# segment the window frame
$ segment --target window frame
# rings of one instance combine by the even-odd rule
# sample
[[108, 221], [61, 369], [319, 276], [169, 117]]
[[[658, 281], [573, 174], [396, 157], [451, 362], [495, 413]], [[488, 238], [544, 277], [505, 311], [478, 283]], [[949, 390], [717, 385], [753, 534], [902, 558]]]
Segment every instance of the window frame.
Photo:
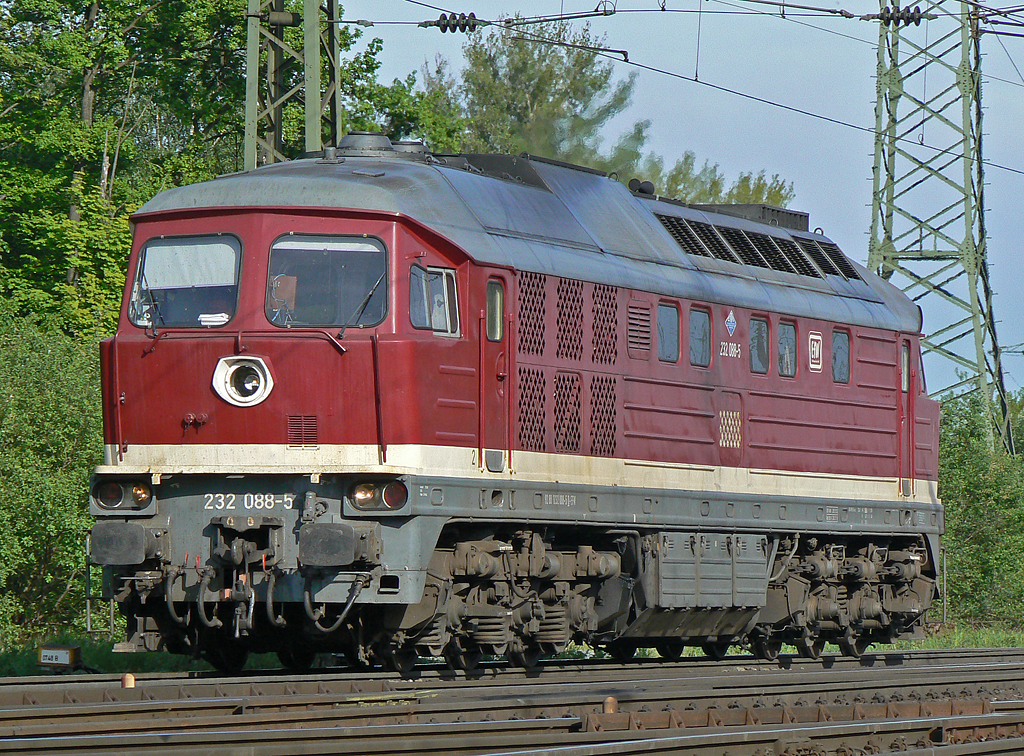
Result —
[[[852, 335], [850, 331], [844, 328], [833, 327], [831, 341], [831, 351], [832, 373], [833, 383], [841, 385], [850, 385], [852, 377]], [[836, 377], [836, 338], [837, 334], [845, 337], [846, 349], [846, 369], [845, 380]]]
[[[410, 323], [414, 329], [428, 331], [438, 336], [452, 338], [458, 338], [462, 336], [458, 296], [457, 269], [438, 266], [424, 266], [414, 263], [410, 268], [409, 283], [410, 281], [409, 314]], [[413, 269], [419, 269], [426, 274], [425, 278], [428, 287], [426, 305], [428, 312], [429, 325], [417, 325], [412, 317], [412, 293]], [[443, 282], [446, 328], [435, 328], [433, 322], [433, 314], [429, 312], [431, 305], [429, 287], [431, 283], [431, 275], [440, 276]], [[454, 314], [455, 328], [451, 328]]]
[[[792, 379], [797, 377], [799, 370], [799, 330], [795, 321], [781, 320], [778, 325], [778, 337], [776, 341], [777, 347], [776, 351], [778, 375], [783, 378]], [[783, 372], [783, 361], [781, 356], [778, 352], [782, 347], [782, 337], [783, 329], [792, 329], [793, 334], [792, 372], [788, 373]]]
[[[710, 309], [699, 305], [691, 305], [689, 309], [688, 328], [688, 347], [690, 366], [702, 369], [710, 369], [713, 359], [713, 351], [712, 346], [714, 338], [713, 329], [713, 321]], [[694, 361], [693, 324], [693, 317], [696, 312], [702, 315], [707, 320], [707, 353], [706, 357], [707, 361], [704, 363]]]
[[[666, 364], [679, 364], [682, 354], [682, 335], [680, 310], [678, 304], [674, 302], [660, 301], [657, 302], [656, 319], [657, 343], [658, 360]], [[675, 353], [674, 359], [667, 358], [662, 356], [663, 348], [662, 329], [661, 327], [663, 310], [671, 310], [674, 315], [674, 321], [676, 330], [674, 347]]]
[[[771, 323], [768, 315], [753, 315], [749, 317], [748, 326], [748, 342], [749, 356], [748, 361], [751, 374], [756, 375], [767, 375], [771, 372], [772, 334]], [[754, 323], [760, 323], [764, 325], [765, 335], [765, 362], [763, 370], [757, 370], [754, 366], [754, 359], [755, 351], [753, 342], [754, 334]]]

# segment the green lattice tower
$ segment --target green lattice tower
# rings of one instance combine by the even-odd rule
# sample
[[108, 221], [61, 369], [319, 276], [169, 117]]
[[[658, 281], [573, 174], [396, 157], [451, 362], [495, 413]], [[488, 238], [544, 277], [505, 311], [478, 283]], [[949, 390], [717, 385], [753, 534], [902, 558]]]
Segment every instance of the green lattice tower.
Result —
[[[324, 9], [318, 0], [303, 0], [302, 14], [285, 11], [285, 0], [248, 0], [244, 156], [244, 169], [249, 170], [261, 164], [286, 160], [286, 144], [298, 138], [298, 125], [292, 123], [294, 134], [287, 133], [289, 115], [300, 109], [304, 112], [303, 131], [305, 153], [316, 153], [322, 149], [325, 133], [329, 143], [335, 144], [342, 133], [343, 112], [338, 81], [339, 42], [337, 28], [340, 12], [339, 0], [326, 0]], [[321, 85], [325, 72], [326, 88]]]
[[981, 81], [978, 19], [971, 4], [958, 0], [927, 0], [919, 6], [924, 21], [917, 23], [908, 9], [881, 7], [877, 70], [876, 128], [873, 179], [873, 201], [868, 267], [899, 286], [924, 309], [929, 333], [922, 343], [925, 353], [939, 356], [953, 365], [957, 379], [945, 386], [931, 387], [932, 396], [978, 391], [991, 417], [991, 440], [1013, 451], [987, 264], [983, 190]]

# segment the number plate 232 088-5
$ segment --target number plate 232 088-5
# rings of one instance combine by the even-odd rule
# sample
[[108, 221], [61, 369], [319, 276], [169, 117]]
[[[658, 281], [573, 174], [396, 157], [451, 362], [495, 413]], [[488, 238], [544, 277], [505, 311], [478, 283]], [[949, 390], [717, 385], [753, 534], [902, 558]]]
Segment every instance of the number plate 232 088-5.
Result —
[[228, 493], [205, 493], [203, 510], [225, 511], [256, 510], [272, 510], [278, 507], [288, 510], [293, 509], [295, 494], [251, 493], [240, 494]]

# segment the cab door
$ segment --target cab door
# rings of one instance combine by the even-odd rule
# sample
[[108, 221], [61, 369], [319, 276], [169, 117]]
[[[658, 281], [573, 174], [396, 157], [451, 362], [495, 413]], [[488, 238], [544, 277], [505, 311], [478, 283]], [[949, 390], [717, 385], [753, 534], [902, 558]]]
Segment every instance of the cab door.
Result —
[[511, 383], [511, 358], [508, 310], [509, 278], [507, 273], [488, 271], [485, 280], [483, 306], [479, 312], [479, 339], [480, 361], [479, 367], [480, 395], [479, 410], [480, 468], [492, 473], [504, 473], [511, 468], [511, 443], [509, 426]]

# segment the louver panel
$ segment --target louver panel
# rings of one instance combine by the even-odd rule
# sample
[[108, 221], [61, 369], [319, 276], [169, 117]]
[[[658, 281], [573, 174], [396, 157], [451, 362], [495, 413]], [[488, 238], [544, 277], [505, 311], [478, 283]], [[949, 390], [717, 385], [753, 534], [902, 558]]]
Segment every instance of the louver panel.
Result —
[[591, 379], [591, 454], [597, 456], [613, 456], [616, 448], [617, 423], [616, 398], [617, 379], [612, 376], [593, 375]]
[[773, 242], [772, 238], [767, 235], [763, 234], [748, 232], [744, 232], [761, 256], [768, 264], [771, 269], [783, 272], [796, 273], [796, 270]]
[[684, 219], [672, 216], [656, 214], [656, 216], [683, 251], [689, 254], [707, 257], [711, 257], [710, 253], [706, 250]]
[[823, 252], [833, 263], [847, 279], [857, 280], [861, 280], [861, 277], [856, 270], [836, 244], [829, 242], [815, 242]]
[[824, 253], [818, 245], [812, 240], [796, 237], [796, 241], [800, 247], [814, 262], [823, 273], [827, 275], [841, 275], [840, 271]]
[[545, 434], [546, 410], [546, 382], [542, 370], [520, 366], [518, 375], [519, 401], [519, 440], [521, 448], [528, 451], [546, 451]]
[[718, 226], [717, 229], [743, 263], [753, 266], [765, 268], [771, 267], [761, 256], [742, 230]]
[[559, 372], [555, 374], [554, 399], [554, 451], [559, 452], [579, 452], [581, 442], [581, 376], [577, 373]]
[[777, 247], [786, 258], [798, 274], [809, 277], [822, 278], [822, 275], [807, 258], [798, 246], [792, 240], [775, 237], [768, 237]]
[[692, 222], [690, 226], [703, 244], [711, 253], [716, 258], [733, 262], [739, 262], [715, 230], [715, 228], [710, 225], [698, 222]]
[[628, 325], [627, 332], [629, 349], [649, 352], [651, 347], [651, 313], [649, 305], [631, 303], [628, 308]]
[[295, 448], [309, 448], [318, 446], [318, 428], [316, 416], [300, 415], [288, 415], [287, 420], [287, 430], [288, 446]]

